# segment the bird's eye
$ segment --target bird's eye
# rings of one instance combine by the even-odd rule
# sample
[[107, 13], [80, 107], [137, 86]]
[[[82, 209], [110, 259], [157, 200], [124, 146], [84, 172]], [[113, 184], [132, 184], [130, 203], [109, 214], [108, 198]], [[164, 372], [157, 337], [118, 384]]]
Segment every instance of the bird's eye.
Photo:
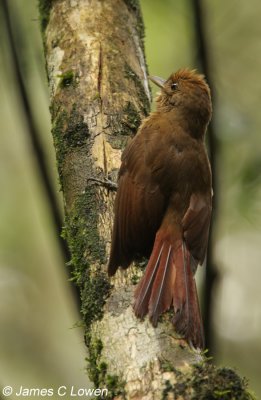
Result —
[[171, 85], [171, 89], [174, 91], [178, 88], [178, 84], [176, 83], [172, 83]]

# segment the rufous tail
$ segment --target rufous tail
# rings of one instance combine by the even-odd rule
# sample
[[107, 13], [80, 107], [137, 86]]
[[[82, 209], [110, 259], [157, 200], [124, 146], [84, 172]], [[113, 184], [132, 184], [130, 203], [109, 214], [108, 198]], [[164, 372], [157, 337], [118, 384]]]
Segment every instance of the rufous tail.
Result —
[[135, 292], [135, 297], [134, 310], [136, 316], [142, 318], [148, 313], [152, 324], [156, 327], [159, 316], [173, 305], [174, 311], [174, 315], [173, 322], [176, 332], [181, 335], [191, 346], [202, 349], [204, 346], [204, 336], [195, 281], [193, 274], [193, 266], [195, 262], [187, 248], [184, 241], [180, 239], [174, 242], [162, 237], [160, 230], [156, 236], [153, 250], [144, 275], [139, 283]]

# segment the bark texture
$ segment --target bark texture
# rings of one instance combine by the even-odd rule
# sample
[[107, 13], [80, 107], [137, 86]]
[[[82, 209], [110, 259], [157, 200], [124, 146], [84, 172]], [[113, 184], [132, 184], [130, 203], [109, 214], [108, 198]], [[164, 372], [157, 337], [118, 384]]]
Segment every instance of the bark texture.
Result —
[[[129, 137], [135, 134], [142, 119], [148, 114], [150, 106], [150, 94], [143, 45], [143, 24], [137, 0], [43, 0], [39, 2], [51, 101], [52, 130], [66, 215], [64, 234], [69, 244], [72, 256], [71, 264], [73, 277], [81, 289], [82, 313], [86, 331], [85, 337], [89, 352], [88, 372], [96, 387], [106, 387], [110, 390], [107, 398], [148, 399], [174, 398], [176, 387], [174, 383], [191, 374], [191, 365], [202, 361], [202, 356], [189, 350], [185, 344], [175, 338], [175, 333], [167, 314], [155, 330], [147, 320], [141, 322], [135, 318], [132, 308], [134, 287], [142, 273], [142, 266], [134, 266], [126, 272], [118, 271], [115, 278], [108, 280], [106, 269], [106, 264], [110, 247], [114, 194], [104, 186], [97, 185], [91, 178], [109, 178], [115, 181], [120, 164], [121, 153]], [[179, 391], [180, 398], [192, 398], [184, 395]], [[183, 371], [177, 373], [177, 367]]]

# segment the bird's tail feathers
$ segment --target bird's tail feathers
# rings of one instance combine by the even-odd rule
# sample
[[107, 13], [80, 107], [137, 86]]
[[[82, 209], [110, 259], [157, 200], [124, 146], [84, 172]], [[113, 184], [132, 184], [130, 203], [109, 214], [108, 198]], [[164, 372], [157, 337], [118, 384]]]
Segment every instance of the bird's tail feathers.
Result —
[[183, 242], [176, 255], [175, 259], [176, 277], [173, 289], [173, 303], [175, 315], [174, 314], [173, 322], [176, 331], [188, 341], [191, 346], [202, 349], [204, 346], [204, 337], [203, 326], [200, 311], [198, 298], [195, 280], [193, 274], [193, 267], [195, 263], [184, 242]]
[[194, 265], [194, 261], [183, 240], [179, 239], [174, 241], [167, 237], [162, 235], [160, 230], [156, 237], [152, 253], [147, 266], [143, 277], [137, 287], [135, 293], [135, 298], [134, 309], [136, 316], [142, 318], [148, 313], [152, 324], [156, 326], [160, 315], [167, 310], [173, 305], [175, 314], [173, 320], [176, 332], [180, 334], [193, 346], [197, 348], [203, 348], [204, 344], [203, 331], [195, 282], [192, 270], [192, 265]]

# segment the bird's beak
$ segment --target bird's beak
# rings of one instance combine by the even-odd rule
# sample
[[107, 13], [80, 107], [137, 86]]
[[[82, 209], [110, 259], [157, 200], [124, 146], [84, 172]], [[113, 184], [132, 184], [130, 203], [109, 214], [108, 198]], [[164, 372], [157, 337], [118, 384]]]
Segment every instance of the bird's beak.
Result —
[[156, 76], [149, 76], [149, 79], [158, 86], [163, 89], [164, 89], [164, 85], [166, 81], [166, 80], [163, 79], [163, 78]]

